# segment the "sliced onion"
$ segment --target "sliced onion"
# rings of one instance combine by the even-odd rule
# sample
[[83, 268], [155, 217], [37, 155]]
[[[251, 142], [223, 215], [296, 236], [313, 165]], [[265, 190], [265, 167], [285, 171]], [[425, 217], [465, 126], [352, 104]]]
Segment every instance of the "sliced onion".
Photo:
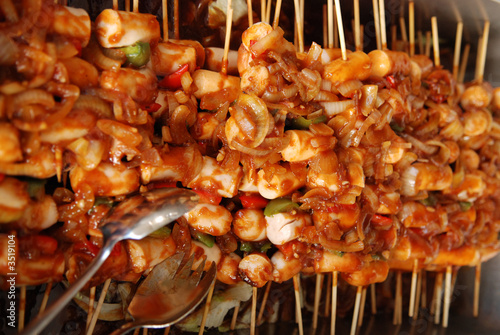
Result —
[[348, 98], [352, 98], [357, 90], [361, 89], [363, 86], [362, 82], [360, 80], [354, 79], [356, 80], [351, 80], [344, 82], [337, 86], [337, 88], [341, 95]]
[[280, 41], [283, 38], [284, 32], [279, 26], [273, 30], [268, 34], [250, 46], [249, 50], [255, 58], [266, 52], [268, 50], [273, 49], [276, 45], [281, 44]]
[[341, 101], [325, 102], [320, 102], [320, 104], [324, 109], [327, 116], [331, 117], [344, 112], [349, 109], [355, 107], [355, 101], [353, 100], [345, 100]]

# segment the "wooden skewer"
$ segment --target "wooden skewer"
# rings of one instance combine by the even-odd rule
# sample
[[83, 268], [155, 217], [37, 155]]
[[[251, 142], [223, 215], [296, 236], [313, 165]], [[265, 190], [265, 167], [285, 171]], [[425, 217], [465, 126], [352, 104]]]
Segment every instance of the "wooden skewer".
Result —
[[448, 327], [449, 313], [450, 304], [451, 300], [451, 290], [452, 268], [451, 266], [447, 266], [446, 270], [445, 285], [444, 301], [443, 312], [443, 327], [446, 328]]
[[257, 320], [257, 325], [259, 325], [261, 323], [263, 315], [269, 294], [272, 283], [272, 281], [269, 281], [267, 284], [262, 301]]
[[400, 22], [400, 26], [402, 41], [405, 42], [405, 45], [408, 41], [408, 37], [406, 28], [406, 24], [405, 19], [404, 17], [400, 17], [399, 22]]
[[215, 281], [214, 281], [209, 290], [204, 308], [204, 312], [202, 318], [200, 326], [199, 335], [201, 335], [204, 333], [206, 321], [208, 314], [210, 310], [212, 297], [214, 292], [215, 285]]
[[170, 329], [170, 326], [168, 326], [165, 328], [164, 335], [169, 335], [171, 327]]
[[302, 33], [303, 33], [302, 29], [300, 29], [301, 25], [301, 20], [300, 7], [299, 0], [294, 0], [295, 14], [295, 24], [297, 28], [297, 32], [299, 48], [298, 48], [300, 53], [304, 53], [304, 44], [303, 37]]
[[89, 305], [87, 317], [86, 327], [86, 331], [88, 330], [90, 325], [93, 314], [95, 298], [96, 288], [95, 286], [94, 286], [90, 288], [89, 297]]
[[51, 282], [50, 282], [46, 284], [46, 286], [44, 294], [38, 314], [39, 312], [39, 314], [43, 313], [47, 305], [48, 300], [50, 295], [53, 283]]
[[437, 20], [437, 19], [434, 15], [431, 19], [432, 29], [433, 48], [434, 54], [434, 62], [436, 67], [440, 67], [441, 65], [440, 60], [439, 39]]
[[303, 335], [304, 334], [303, 329], [302, 315], [301, 308], [300, 297], [299, 286], [300, 274], [298, 274], [293, 277], [293, 282], [295, 295], [296, 305], [296, 314], [299, 327], [299, 335]]
[[393, 318], [393, 323], [394, 325], [398, 325], [402, 323], [402, 275], [401, 271], [397, 271], [396, 274], [396, 291], [395, 304], [395, 308]]
[[339, 0], [335, 0], [335, 6], [337, 19], [337, 23], [339, 31], [339, 38], [341, 47], [342, 57], [343, 61], [347, 60], [347, 56], [346, 49], [344, 33], [342, 18], [341, 9]]
[[480, 55], [481, 55], [479, 62], [479, 67], [477, 72], [478, 74], [476, 78], [479, 84], [483, 82], [485, 63], [486, 62], [487, 46], [489, 37], [490, 23], [489, 21], [486, 21], [484, 25], [482, 40], [481, 47], [481, 51]]
[[337, 271], [333, 271], [332, 275], [331, 292], [331, 330], [330, 334], [333, 335], [335, 334], [336, 319], [337, 297], [338, 277], [338, 273]]
[[481, 282], [481, 262], [480, 262], [476, 265], [475, 272], [475, 283], [474, 290], [473, 311], [473, 315], [474, 317], [478, 317], [479, 305], [480, 282]]
[[370, 287], [370, 292], [371, 308], [371, 312], [374, 316], [377, 312], [376, 297], [376, 290], [375, 284], [371, 284]]
[[253, 24], [253, 15], [252, 4], [252, 0], [247, 0], [247, 5], [248, 11], [247, 9], [249, 27], [251, 27]]
[[139, 335], [140, 331], [140, 328], [137, 328], [135, 329], [133, 334], [135, 335]]
[[266, 0], [261, 0], [261, 22], [266, 22]]
[[355, 49], [358, 51], [362, 50], [361, 39], [360, 27], [360, 23], [359, 0], [354, 0], [354, 27], [355, 45]]
[[425, 37], [426, 38], [425, 43], [426, 41], [425, 48], [425, 55], [428, 57], [430, 57], [431, 43], [431, 32], [429, 31], [427, 31]]
[[130, 12], [130, 0], [125, 0], [125, 11]]
[[323, 44], [323, 48], [327, 48], [328, 46], [328, 20], [327, 5], [325, 4], [323, 4]]
[[143, 335], [147, 335], [148, 333], [148, 328], [143, 328]]
[[378, 3], [378, 0], [372, 0], [374, 17], [375, 32], [376, 36], [376, 41], [377, 49], [381, 49], [382, 48], [381, 41], [381, 37], [380, 32], [381, 28], [380, 23], [380, 15]]
[[481, 55], [482, 46], [483, 42], [483, 36], [480, 36], [478, 40], [477, 51], [476, 59], [475, 70], [474, 79], [477, 80], [479, 76], [479, 70]]
[[270, 23], [270, 21], [272, 2], [271, 0], [268, 0], [266, 10], [266, 22], [269, 23]]
[[327, 284], [326, 288], [327, 288], [326, 296], [325, 307], [324, 316], [327, 317], [329, 316], [330, 311], [331, 303], [330, 303], [332, 295], [332, 279], [333, 275], [331, 274], [327, 275], [328, 279], [327, 280]]
[[328, 0], [327, 2], [328, 22], [328, 48], [333, 48], [334, 44], [334, 15], [333, 0]]
[[417, 277], [417, 281], [416, 298], [414, 306], [415, 306], [414, 311], [413, 318], [415, 321], [418, 317], [420, 306], [421, 293], [422, 285], [422, 270], [419, 270], [418, 273]]
[[252, 303], [251, 316], [250, 333], [251, 335], [255, 335], [256, 316], [257, 296], [257, 287], [252, 287]]
[[357, 290], [353, 317], [351, 325], [351, 330], [350, 335], [355, 335], [356, 333], [357, 326], [359, 314], [361, 299], [363, 287], [358, 285]]
[[318, 321], [319, 305], [321, 297], [322, 286], [323, 276], [320, 272], [316, 276], [315, 294], [314, 299], [313, 321], [312, 327], [315, 329], [317, 328]]
[[385, 5], [384, 0], [379, 0], [379, 12], [380, 22], [381, 42], [381, 47], [383, 50], [387, 49], [386, 27], [385, 14]]
[[392, 50], [396, 51], [397, 49], [397, 27], [394, 23], [394, 25], [391, 25], [391, 46]]
[[227, 4], [226, 25], [226, 32], [225, 37], [224, 52], [223, 56], [222, 63], [221, 73], [225, 75], [227, 74], [228, 62], [228, 57], [230, 42], [230, 40], [232, 25], [233, 10], [232, 7], [232, 0], [228, 0]]
[[422, 279], [421, 300], [421, 307], [423, 308], [427, 308], [427, 272], [424, 270], [423, 269], [421, 275]]
[[236, 325], [238, 315], [240, 307], [239, 303], [235, 308], [233, 314], [230, 327], [230, 330], [234, 330]]
[[133, 0], [133, 11], [134, 13], [138, 13], [139, 11], [139, 0]]
[[462, 54], [460, 68], [458, 77], [457, 82], [459, 83], [463, 83], [464, 81], [466, 69], [467, 67], [468, 59], [470, 51], [470, 44], [466, 44], [464, 48], [464, 50]]
[[336, 8], [334, 4], [333, 9], [335, 14], [334, 15], [334, 47], [337, 48], [339, 47], [339, 28], [337, 19]]
[[423, 35], [421, 30], [418, 30], [417, 33], [417, 38], [419, 46], [419, 54], [424, 54], [425, 50], [424, 51]]
[[415, 52], [415, 31], [414, 10], [414, 2], [415, 1], [411, 0], [409, 2], [409, 49], [410, 57], [414, 56]]
[[19, 317], [18, 326], [19, 332], [22, 332], [24, 329], [25, 318], [26, 300], [26, 286], [21, 286], [20, 291], [20, 296], [19, 313]]
[[166, 41], [169, 39], [168, 20], [168, 5], [167, 0], [162, 0], [162, 14], [163, 22], [162, 20], [163, 30], [163, 40]]
[[176, 40], [178, 40], [180, 39], [179, 22], [179, 2], [178, 0], [174, 0], [174, 36]]
[[[118, 0], [113, 0], [113, 10], [118, 10], [119, 6], [118, 8]], [[126, 1], [127, 3], [127, 0]]]
[[414, 313], [415, 305], [416, 294], [417, 282], [418, 264], [418, 260], [416, 259], [415, 258], [414, 262], [412, 274], [411, 287], [410, 295], [409, 310], [409, 317], [413, 317]]
[[366, 294], [367, 288], [366, 286], [362, 288], [362, 292], [361, 299], [359, 315], [358, 320], [358, 327], [361, 327], [363, 322], [365, 306], [366, 302]]
[[435, 286], [435, 315], [434, 323], [439, 325], [440, 320], [441, 306], [442, 290], [443, 272], [442, 274], [441, 272], [437, 274]]
[[86, 335], [90, 335], [92, 334], [96, 324], [98, 318], [106, 296], [109, 286], [111, 282], [111, 278], [108, 278], [104, 283], [104, 285], [100, 295], [98, 303], [92, 317], [91, 321], [87, 330]]
[[463, 22], [459, 21], [457, 25], [457, 29], [456, 36], [454, 53], [453, 64], [453, 70], [452, 68], [453, 77], [456, 81], [458, 78], [460, 59], [461, 44], [463, 29]]
[[275, 13], [273, 23], [273, 28], [276, 29], [279, 25], [279, 18], [281, 10], [282, 2], [282, 0], [277, 0], [276, 6], [275, 9]]

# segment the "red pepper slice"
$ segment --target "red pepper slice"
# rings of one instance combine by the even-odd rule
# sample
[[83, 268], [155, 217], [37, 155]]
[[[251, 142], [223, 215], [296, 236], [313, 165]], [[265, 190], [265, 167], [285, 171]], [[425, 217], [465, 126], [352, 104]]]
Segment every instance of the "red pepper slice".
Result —
[[378, 214], [374, 214], [371, 219], [371, 223], [375, 226], [380, 227], [387, 227], [392, 225], [393, 221], [393, 219], [389, 217], [382, 215]]
[[222, 199], [223, 198], [219, 195], [208, 191], [202, 190], [192, 190], [195, 191], [200, 197], [200, 202], [203, 203], [209, 203], [215, 205], [219, 205]]
[[396, 81], [393, 75], [390, 75], [386, 77], [388, 83], [391, 88], [395, 89], [397, 87], [396, 82]]
[[162, 107], [161, 104], [157, 103], [152, 103], [154, 104], [148, 105], [143, 107], [143, 109], [150, 113], [153, 113], [157, 111]]
[[261, 209], [266, 207], [269, 201], [269, 200], [263, 197], [259, 194], [254, 194], [250, 195], [242, 195], [239, 197], [242, 205], [244, 208], [255, 209]]
[[164, 88], [172, 90], [176, 90], [180, 88], [181, 88], [181, 78], [184, 73], [188, 71], [189, 65], [187, 64], [182, 65], [178, 70], [173, 73], [169, 75], [164, 77], [158, 84], [160, 88]]

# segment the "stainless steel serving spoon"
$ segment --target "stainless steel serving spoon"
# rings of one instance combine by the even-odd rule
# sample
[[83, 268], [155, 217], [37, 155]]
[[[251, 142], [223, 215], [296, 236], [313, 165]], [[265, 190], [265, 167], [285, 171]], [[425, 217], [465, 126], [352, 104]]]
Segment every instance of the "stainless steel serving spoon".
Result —
[[94, 275], [110, 254], [117, 242], [126, 239], [139, 240], [180, 217], [195, 207], [199, 199], [197, 194], [189, 190], [174, 188], [164, 188], [138, 194], [124, 200], [114, 208], [101, 227], [103, 238], [103, 246], [96, 258], [91, 262], [86, 270], [47, 310], [36, 317], [23, 331], [21, 335], [38, 334], [47, 326]]

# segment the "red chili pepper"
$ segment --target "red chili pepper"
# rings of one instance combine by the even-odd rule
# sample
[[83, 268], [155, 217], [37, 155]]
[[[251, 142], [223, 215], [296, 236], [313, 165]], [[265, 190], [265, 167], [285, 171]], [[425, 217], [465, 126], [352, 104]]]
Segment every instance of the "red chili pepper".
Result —
[[44, 235], [37, 235], [33, 237], [33, 241], [34, 246], [44, 254], [48, 254], [49, 255], [54, 254], [57, 249], [58, 245], [58, 243], [56, 239], [52, 237]]
[[244, 208], [255, 209], [261, 209], [266, 207], [269, 201], [270, 200], [266, 199], [259, 194], [254, 194], [250, 195], [242, 195], [239, 197], [242, 205]]
[[171, 74], [167, 76], [166, 76], [158, 83], [159, 87], [168, 89], [172, 90], [176, 90], [180, 88], [182, 86], [181, 83], [181, 78], [184, 73], [188, 71], [189, 65], [185, 64], [178, 69], [178, 70]]
[[152, 103], [154, 104], [148, 105], [143, 107], [143, 109], [150, 113], [153, 113], [157, 111], [162, 107], [161, 104], [156, 103]]
[[395, 78], [393, 77], [395, 76], [390, 75], [386, 77], [388, 83], [391, 88], [395, 89], [397, 87]]
[[377, 226], [388, 226], [392, 225], [393, 221], [393, 219], [389, 217], [382, 215], [378, 214], [374, 214], [371, 219], [371, 223]]
[[195, 191], [200, 197], [200, 202], [203, 203], [209, 203], [215, 205], [219, 205], [222, 199], [223, 198], [219, 195], [208, 191], [202, 190], [192, 190]]
[[306, 244], [297, 240], [293, 240], [293, 241], [286, 242], [285, 244], [281, 245], [276, 245], [277, 248], [282, 252], [285, 257], [285, 259], [290, 259], [295, 257], [294, 254], [301, 254], [307, 251], [307, 247]]

